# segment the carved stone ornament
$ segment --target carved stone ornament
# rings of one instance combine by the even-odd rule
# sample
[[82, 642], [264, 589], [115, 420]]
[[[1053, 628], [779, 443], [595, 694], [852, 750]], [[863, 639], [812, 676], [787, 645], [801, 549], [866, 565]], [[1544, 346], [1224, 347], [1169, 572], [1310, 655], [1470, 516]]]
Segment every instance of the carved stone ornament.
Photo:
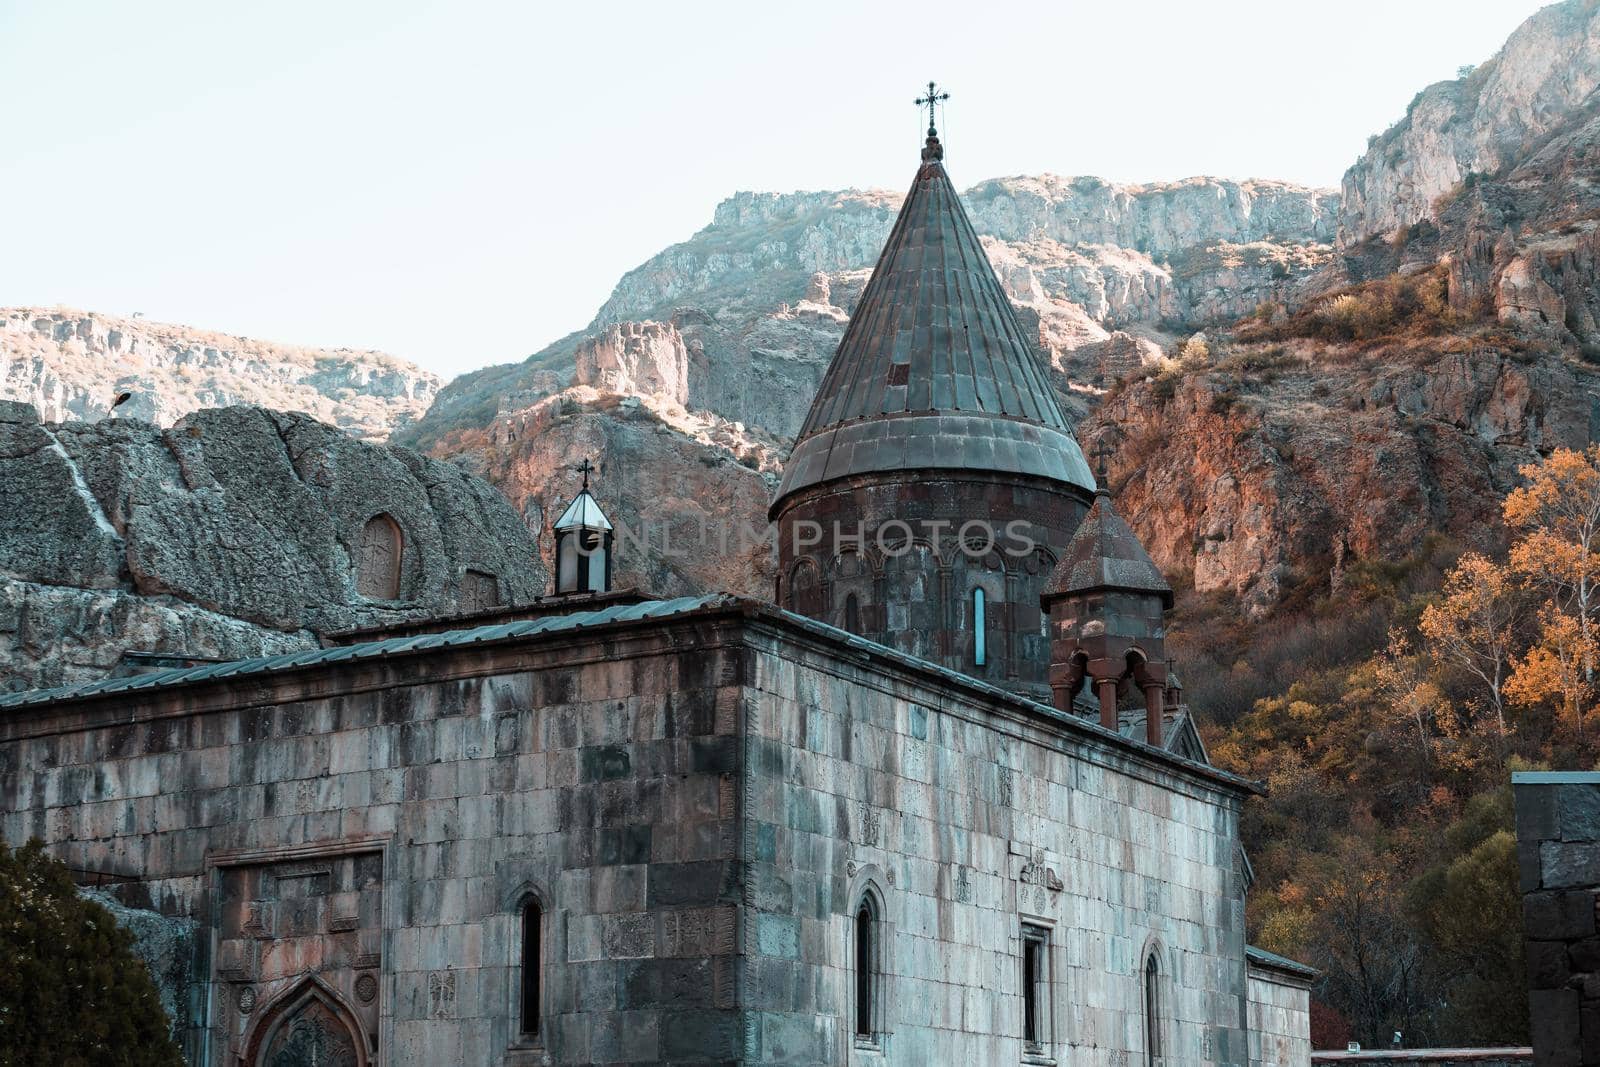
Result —
[[1035, 851], [1031, 860], [1023, 866], [1018, 876], [1020, 882], [1041, 887], [1053, 892], [1060, 892], [1065, 884], [1053, 868], [1045, 866], [1043, 850]]

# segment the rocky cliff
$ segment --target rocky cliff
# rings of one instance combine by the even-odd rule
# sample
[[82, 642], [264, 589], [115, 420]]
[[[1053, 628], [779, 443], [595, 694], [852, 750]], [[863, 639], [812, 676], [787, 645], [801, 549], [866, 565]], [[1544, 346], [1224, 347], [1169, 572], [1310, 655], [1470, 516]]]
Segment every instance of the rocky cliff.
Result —
[[319, 349], [277, 344], [192, 328], [71, 310], [16, 307], [0, 309], [0, 399], [29, 403], [48, 421], [93, 421], [106, 416], [119, 393], [131, 394], [116, 413], [166, 426], [196, 409], [245, 404], [304, 412], [364, 438], [379, 439], [425, 412], [441, 382], [435, 375], [381, 352]]
[[1325, 589], [1357, 562], [1392, 562], [1414, 553], [1429, 533], [1442, 530], [1463, 544], [1489, 551], [1500, 540], [1499, 501], [1519, 480], [1517, 468], [1556, 447], [1582, 448], [1597, 435], [1594, 396], [1600, 373], [1555, 351], [1541, 351], [1484, 337], [1469, 347], [1444, 338], [1370, 349], [1305, 339], [1279, 344], [1232, 342], [1209, 361], [1176, 366], [1120, 386], [1079, 430], [1087, 448], [1104, 440], [1113, 447], [1110, 478], [1119, 511], [1132, 523], [1160, 566], [1202, 593], [1223, 593], [1258, 615], [1298, 586]]
[[[901, 197], [893, 192], [739, 193], [718, 206], [710, 226], [624, 275], [588, 329], [557, 342], [517, 366], [487, 368], [450, 382], [423, 420], [396, 433], [399, 440], [430, 448], [460, 431], [485, 429], [495, 418], [575, 383], [597, 385], [594, 348], [614, 346], [621, 333], [641, 339], [647, 334], [684, 349], [666, 376], [629, 387], [786, 438], [796, 432], [895, 216]], [[1100, 354], [1093, 347], [1113, 339], [1147, 358], [1170, 336], [1162, 326], [1234, 318], [1287, 293], [1293, 281], [1326, 263], [1335, 228], [1335, 194], [1274, 182], [1233, 182], [1207, 178], [1143, 186], [1050, 176], [992, 179], [967, 191], [967, 206], [1012, 297], [1037, 335], [1040, 353], [1069, 377], [1096, 378]]]
[[[1432, 530], [1485, 546], [1499, 536], [1496, 503], [1530, 457], [1594, 439], [1600, 378], [1600, 195], [1600, 121], [1586, 102], [1600, 74], [1593, 2], [1542, 10], [1468, 79], [1431, 88], [1347, 175], [1342, 198], [1277, 183], [1197, 180], [1153, 186], [1116, 186], [1090, 178], [1009, 178], [980, 183], [964, 196], [990, 256], [1088, 442], [1109, 438], [1118, 451], [1112, 467], [1129, 516], [1168, 572], [1264, 613], [1293, 589], [1328, 587], [1354, 562], [1405, 556]], [[710, 227], [626, 274], [589, 328], [514, 366], [455, 381], [410, 434], [439, 448], [484, 448], [490, 478], [532, 495], [552, 492], [552, 471], [569, 457], [591, 451], [624, 480], [600, 491], [613, 506], [644, 509], [673, 500], [725, 523], [760, 522], [752, 474], [703, 477], [731, 462], [759, 474], [781, 462], [899, 205], [893, 193], [740, 194], [719, 207]], [[674, 590], [707, 584], [763, 594], [771, 579], [759, 555], [692, 555], [688, 564], [646, 544], [636, 548], [640, 572]], [[711, 446], [679, 430], [683, 418], [720, 420], [739, 444]], [[623, 411], [658, 413], [650, 434], [616, 428]], [[652, 494], [657, 482], [691, 491]]]
[[[1542, 10], [1471, 77], [1431, 88], [1348, 174], [1342, 196], [1275, 183], [1199, 179], [1141, 187], [1051, 176], [983, 181], [964, 196], [991, 258], [1087, 444], [1109, 440], [1119, 505], [1172, 575], [1264, 613], [1292, 590], [1331, 586], [1354, 561], [1401, 558], [1434, 529], [1470, 544], [1496, 539], [1495, 503], [1528, 457], [1596, 438], [1600, 386], [1600, 122], [1587, 100], [1600, 72], [1593, 2]], [[5, 685], [107, 670], [116, 645], [231, 655], [305, 644], [313, 631], [452, 607], [465, 568], [509, 576], [536, 551], [515, 513], [461, 473], [403, 451], [368, 451], [304, 419], [256, 412], [191, 414], [165, 432], [142, 422], [49, 426], [13, 418], [6, 450], [38, 499], [0, 527], [0, 563], [15, 558], [0, 599], [0, 662], [32, 662]], [[766, 596], [772, 587], [763, 516], [778, 470], [894, 218], [897, 193], [740, 194], [719, 205], [710, 226], [625, 275], [589, 327], [516, 364], [476, 371], [442, 388], [423, 419], [399, 425], [394, 437], [467, 464], [503, 491], [534, 530], [577, 491], [579, 459], [598, 464], [597, 493], [619, 527], [618, 581], [664, 594], [717, 587]], [[383, 510], [440, 535], [414, 602], [374, 607], [350, 591], [353, 517]], [[121, 352], [101, 316], [13, 314], [2, 336], [82, 354], [84, 383]], [[349, 356], [320, 378], [315, 357], [269, 375], [242, 344], [216, 346], [218, 373], [244, 353], [250, 377], [334, 398], [367, 363]], [[427, 390], [376, 376], [383, 412], [404, 411]], [[527, 573], [508, 597], [540, 592], [542, 571]], [[495, 541], [505, 556], [474, 552]]]
[[[176, 658], [235, 658], [315, 647], [318, 633], [461, 610], [467, 571], [491, 577], [503, 603], [524, 602], [546, 590], [534, 539], [500, 493], [452, 463], [361, 441], [305, 416], [240, 406], [192, 413], [165, 430], [133, 418], [61, 424], [43, 423], [29, 405], [0, 404], [0, 626], [0, 690], [63, 684], [128, 668], [127, 650]], [[364, 529], [378, 515], [399, 531], [394, 596], [364, 594], [357, 585]]]
[[1455, 80], [1428, 85], [1411, 103], [1403, 119], [1371, 142], [1366, 152], [1343, 177], [1339, 218], [1339, 245], [1348, 246], [1437, 216], [1441, 201], [1473, 177], [1498, 177], [1530, 157], [1545, 138], [1593, 111], [1600, 82], [1600, 5], [1593, 0], [1570, 0], [1544, 8], [1521, 25], [1497, 54]]

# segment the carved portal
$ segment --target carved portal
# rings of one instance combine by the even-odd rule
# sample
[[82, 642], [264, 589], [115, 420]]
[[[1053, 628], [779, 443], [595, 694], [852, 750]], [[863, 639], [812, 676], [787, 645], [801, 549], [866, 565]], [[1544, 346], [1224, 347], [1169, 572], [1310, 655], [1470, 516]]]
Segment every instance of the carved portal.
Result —
[[257, 1060], [261, 1067], [358, 1067], [360, 1060], [359, 1039], [336, 1011], [320, 998], [311, 997], [278, 1027]]
[[212, 1032], [222, 1054], [214, 1062], [245, 1067], [364, 1067], [376, 1050], [372, 1035], [376, 1035], [383, 998], [381, 974], [383, 867], [381, 851], [357, 852], [268, 860], [223, 867], [218, 873], [221, 905], [216, 928], [215, 980], [223, 987], [213, 1001], [222, 1010]]
[[308, 978], [281, 999], [266, 1016], [253, 1034], [242, 1059], [244, 1067], [367, 1067], [368, 1060], [359, 1022], [327, 987], [313, 978]]

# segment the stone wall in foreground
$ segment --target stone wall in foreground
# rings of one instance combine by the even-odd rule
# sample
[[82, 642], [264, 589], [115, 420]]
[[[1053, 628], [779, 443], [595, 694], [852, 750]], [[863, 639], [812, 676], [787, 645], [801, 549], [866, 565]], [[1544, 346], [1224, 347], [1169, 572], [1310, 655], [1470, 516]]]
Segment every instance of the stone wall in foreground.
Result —
[[[1140, 970], [1153, 951], [1160, 967], [1159, 1021], [1169, 1063], [1235, 1065], [1245, 1061], [1245, 968], [1236, 781], [927, 669], [745, 602], [714, 602], [646, 623], [556, 623], [535, 638], [357, 658], [341, 647], [327, 663], [53, 704], [15, 705], [0, 716], [0, 836], [17, 841], [37, 834], [69, 866], [103, 880], [121, 903], [194, 924], [196, 959], [185, 990], [190, 1063], [252, 1062], [293, 1019], [310, 1019], [355, 1062], [498, 1065], [695, 1063], [982, 1064], [1022, 1061], [1019, 937], [1024, 923], [1050, 930], [1045, 1046], [1026, 1060], [1110, 1067], [1138, 1061], [1145, 1027]], [[850, 916], [868, 886], [880, 904], [881, 997], [869, 1049], [857, 1046], [851, 1021]], [[545, 906], [539, 1039], [519, 1034], [520, 910], [529, 899]]]
[[1249, 1067], [1308, 1067], [1311, 1062], [1310, 1017], [1310, 975], [1289, 974], [1275, 967], [1259, 965], [1253, 957], [1249, 969]]
[[1600, 932], [1595, 917], [1600, 898], [1600, 773], [1560, 772], [1515, 772], [1513, 778], [1529, 989], [1530, 1020], [1535, 1067], [1593, 1067], [1600, 1064]]
[[[749, 1061], [821, 1065], [1069, 1063], [1083, 1067], [1114, 1067], [1145, 1062], [1147, 1006], [1142, 971], [1153, 955], [1158, 967], [1157, 1025], [1168, 1065], [1243, 1064], [1247, 1057], [1244, 891], [1237, 832], [1244, 791], [1102, 741], [1091, 728], [1054, 728], [1002, 701], [967, 702], [811, 653], [758, 656], [746, 701], [746, 1021]], [[869, 1038], [856, 1035], [853, 919], [865, 897], [877, 911], [884, 976]], [[1022, 943], [1028, 928], [1045, 931], [1046, 978], [1038, 1049], [1024, 1046]]]

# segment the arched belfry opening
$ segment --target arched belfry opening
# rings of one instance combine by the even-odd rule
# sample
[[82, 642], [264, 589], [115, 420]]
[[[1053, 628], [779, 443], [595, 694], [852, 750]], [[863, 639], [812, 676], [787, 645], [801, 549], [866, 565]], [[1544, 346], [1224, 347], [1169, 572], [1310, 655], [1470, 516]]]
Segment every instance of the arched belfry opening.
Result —
[[[1037, 551], [1058, 559], [1092, 500], [1094, 482], [1048, 375], [987, 257], [948, 174], [932, 108], [948, 95], [928, 90], [929, 125], [915, 179], [803, 424], [769, 513], [779, 537], [779, 571], [785, 581], [815, 565], [817, 589], [841, 589], [840, 603], [786, 589], [790, 609], [836, 625], [851, 591], [871, 614], [864, 624], [874, 640], [964, 672], [977, 671], [1032, 697], [1045, 696], [1048, 657], [1038, 601], [1048, 574], [1023, 562]], [[880, 557], [882, 580], [858, 591], [841, 569], [852, 560], [846, 544], [868, 549]], [[991, 582], [980, 608], [972, 592], [979, 582]], [[983, 633], [970, 629], [981, 618]]]
[[583, 478], [581, 490], [554, 523], [555, 547], [555, 595], [610, 592], [612, 586], [613, 526], [589, 490], [591, 466], [586, 459], [581, 466]]

